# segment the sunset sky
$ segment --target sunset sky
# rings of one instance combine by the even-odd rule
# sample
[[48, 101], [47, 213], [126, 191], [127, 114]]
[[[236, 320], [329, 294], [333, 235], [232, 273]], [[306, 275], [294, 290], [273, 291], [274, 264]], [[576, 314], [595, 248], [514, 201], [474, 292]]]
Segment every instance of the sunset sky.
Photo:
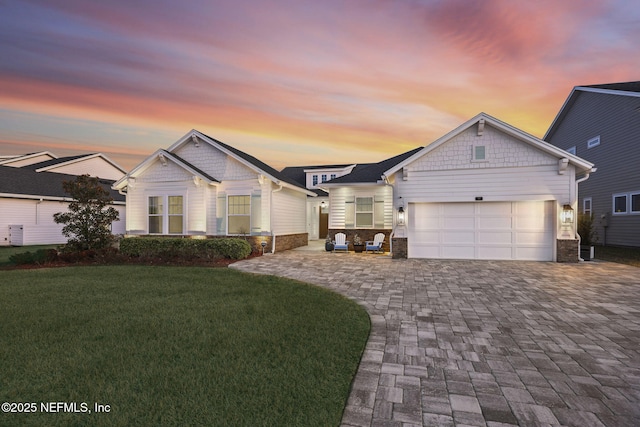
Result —
[[541, 138], [574, 86], [640, 80], [640, 4], [626, 0], [228, 0], [108, 0], [0, 0], [0, 155], [48, 150], [60, 156], [101, 151], [129, 170], [158, 148], [166, 148], [193, 128], [255, 156], [278, 169], [290, 165], [378, 161], [422, 145], [426, 145], [482, 111]]

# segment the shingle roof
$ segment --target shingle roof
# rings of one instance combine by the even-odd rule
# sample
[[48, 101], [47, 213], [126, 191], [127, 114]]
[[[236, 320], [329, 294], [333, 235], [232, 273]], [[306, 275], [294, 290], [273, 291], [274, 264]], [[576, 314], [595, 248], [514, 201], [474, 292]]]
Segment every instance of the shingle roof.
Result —
[[[76, 179], [77, 175], [72, 175], [49, 172], [36, 172], [32, 170], [23, 168], [17, 168], [6, 166], [0, 166], [0, 193], [9, 194], [16, 194], [28, 196], [51, 197], [69, 197], [62, 187], [62, 182]], [[116, 181], [101, 179], [99, 181], [102, 187], [108, 190], [114, 201], [124, 202], [126, 197], [111, 189], [112, 184]]]
[[640, 92], [640, 81], [634, 81], [630, 82], [614, 83], [606, 84], [602, 84], [583, 86], [581, 87], [586, 87], [590, 88], [612, 90], [630, 92]]
[[342, 184], [357, 183], [375, 183], [381, 180], [383, 174], [394, 166], [408, 158], [422, 149], [424, 147], [419, 147], [412, 150], [374, 164], [358, 164], [351, 173], [328, 181], [331, 184], [338, 183]]
[[299, 183], [285, 175], [258, 159], [244, 152], [224, 143], [201, 132], [200, 133], [229, 151], [261, 170], [277, 179], [287, 183], [306, 190], [306, 186]]
[[27, 169], [35, 170], [55, 165], [64, 163], [85, 157], [93, 156], [95, 154], [81, 154], [83, 155], [70, 156], [54, 159], [27, 165], [21, 167]]

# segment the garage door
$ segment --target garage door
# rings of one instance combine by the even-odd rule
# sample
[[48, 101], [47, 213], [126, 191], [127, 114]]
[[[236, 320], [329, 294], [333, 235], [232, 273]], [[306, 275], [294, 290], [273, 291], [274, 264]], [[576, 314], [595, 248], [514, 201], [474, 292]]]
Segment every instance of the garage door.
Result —
[[419, 203], [409, 204], [409, 219], [408, 254], [409, 258], [485, 259], [500, 260], [526, 260], [549, 261], [553, 259], [554, 228], [553, 202], [535, 201], [537, 202], [487, 202], [465, 203]]

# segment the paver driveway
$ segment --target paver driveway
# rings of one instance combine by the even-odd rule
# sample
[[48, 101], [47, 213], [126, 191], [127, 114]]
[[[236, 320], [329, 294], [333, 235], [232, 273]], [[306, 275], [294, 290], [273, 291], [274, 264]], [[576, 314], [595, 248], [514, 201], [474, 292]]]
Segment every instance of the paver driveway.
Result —
[[346, 426], [463, 426], [545, 425], [590, 426], [640, 426], [640, 269], [614, 263], [596, 262], [573, 265], [556, 263], [424, 260], [396, 260], [376, 255], [289, 251], [235, 263], [232, 268], [249, 272], [280, 275], [327, 287], [358, 301], [368, 309], [372, 323], [372, 332], [355, 379], [342, 422]]

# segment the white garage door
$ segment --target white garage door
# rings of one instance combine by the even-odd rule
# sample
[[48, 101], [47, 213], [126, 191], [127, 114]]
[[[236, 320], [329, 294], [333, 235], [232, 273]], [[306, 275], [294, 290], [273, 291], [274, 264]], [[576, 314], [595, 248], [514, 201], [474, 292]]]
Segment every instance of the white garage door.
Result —
[[554, 227], [553, 202], [536, 201], [534, 202], [487, 202], [465, 203], [419, 203], [409, 204], [409, 216], [408, 257], [415, 258], [473, 259], [550, 261], [553, 259]]

